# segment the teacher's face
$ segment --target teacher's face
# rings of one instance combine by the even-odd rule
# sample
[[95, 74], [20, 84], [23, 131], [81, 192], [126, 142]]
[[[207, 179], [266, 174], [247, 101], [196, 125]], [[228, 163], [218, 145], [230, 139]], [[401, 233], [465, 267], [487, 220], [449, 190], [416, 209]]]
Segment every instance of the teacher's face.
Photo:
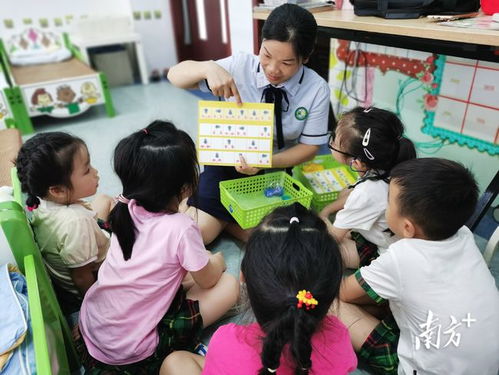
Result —
[[287, 42], [282, 42], [274, 40], [263, 40], [259, 55], [260, 63], [266, 77], [272, 85], [278, 85], [288, 80], [296, 74], [297, 72], [306, 61], [295, 54], [291, 43]]

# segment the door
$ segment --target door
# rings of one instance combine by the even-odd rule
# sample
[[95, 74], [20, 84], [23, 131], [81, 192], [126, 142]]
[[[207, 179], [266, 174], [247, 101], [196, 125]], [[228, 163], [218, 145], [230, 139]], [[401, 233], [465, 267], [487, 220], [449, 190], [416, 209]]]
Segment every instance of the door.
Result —
[[190, 59], [195, 60], [202, 60], [219, 59], [231, 55], [229, 27], [228, 0], [170, 0], [170, 3], [176, 43], [177, 54], [179, 61]]

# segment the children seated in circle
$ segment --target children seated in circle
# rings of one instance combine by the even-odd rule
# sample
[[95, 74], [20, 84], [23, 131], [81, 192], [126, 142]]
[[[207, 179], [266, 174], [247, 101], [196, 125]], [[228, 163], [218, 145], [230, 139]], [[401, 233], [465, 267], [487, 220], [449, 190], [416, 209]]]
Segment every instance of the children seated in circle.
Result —
[[357, 107], [341, 116], [334, 134], [330, 137], [329, 144], [333, 157], [339, 162], [348, 165], [361, 176], [354, 186], [341, 192], [339, 199], [326, 206], [321, 212], [321, 216], [328, 220], [330, 214], [336, 213], [335, 219], [329, 230], [339, 242], [345, 264], [349, 269], [368, 264], [398, 239], [389, 231], [385, 216], [388, 192], [388, 181], [391, 169], [400, 162], [417, 157], [413, 143], [403, 136], [404, 130], [403, 124], [395, 114], [389, 111], [373, 107], [365, 108]]
[[93, 373], [157, 373], [165, 357], [173, 350], [193, 350], [198, 343], [202, 329], [216, 321], [234, 305], [238, 296], [239, 286], [235, 278], [225, 272], [225, 262], [221, 253], [213, 254], [205, 249], [198, 227], [190, 217], [178, 211], [179, 203], [196, 189], [198, 178], [198, 168], [195, 145], [188, 135], [168, 122], [156, 121], [120, 141], [114, 152], [114, 168], [123, 186], [123, 191], [110, 215], [110, 222], [113, 233], [107, 258], [100, 268], [98, 281], [87, 291], [80, 313], [79, 330], [81, 334], [77, 341], [77, 348], [81, 355], [85, 368]]
[[[473, 234], [464, 224], [474, 211], [477, 202], [478, 188], [472, 174], [460, 164], [449, 160], [433, 158], [423, 158], [405, 161], [392, 169], [389, 190], [389, 199], [386, 216], [389, 227], [401, 240], [391, 244], [386, 252], [344, 280], [340, 292], [340, 315], [349, 328], [353, 344], [359, 356], [379, 374], [484, 374], [496, 375], [499, 369], [499, 342], [496, 337], [499, 330], [499, 295], [494, 280], [474, 240]], [[377, 307], [387, 302], [392, 313], [379, 315]], [[369, 313], [377, 310], [378, 318]]]
[[98, 269], [105, 257], [109, 246], [109, 235], [100, 228], [107, 229], [106, 222], [113, 203], [111, 198], [101, 195], [89, 204], [82, 199], [95, 195], [99, 180], [98, 172], [91, 164], [87, 147], [81, 139], [62, 132], [47, 132], [38, 134], [26, 141], [20, 150], [16, 162], [17, 171], [22, 190], [27, 196], [27, 209], [33, 212], [32, 226], [36, 240], [64, 311], [68, 314], [79, 310], [83, 296], [95, 281]]
[[354, 370], [357, 363], [347, 329], [339, 319], [331, 314], [331, 305], [338, 295], [343, 269], [341, 257], [338, 247], [327, 231], [325, 223], [314, 213], [297, 203], [290, 206], [278, 208], [268, 215], [249, 237], [241, 267], [241, 279], [246, 287], [251, 307], [257, 322], [247, 325], [228, 324], [219, 328], [211, 339], [206, 358], [187, 352], [173, 352], [163, 364], [162, 374], [251, 374], [345, 374]]

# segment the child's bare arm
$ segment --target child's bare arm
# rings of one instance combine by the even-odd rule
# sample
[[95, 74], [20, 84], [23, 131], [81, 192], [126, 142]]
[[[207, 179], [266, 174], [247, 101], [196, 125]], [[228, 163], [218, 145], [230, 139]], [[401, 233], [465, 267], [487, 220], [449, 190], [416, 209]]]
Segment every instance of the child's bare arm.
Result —
[[218, 281], [226, 268], [225, 262], [222, 253], [211, 254], [208, 264], [200, 270], [195, 272], [191, 272], [192, 276], [194, 280], [201, 288], [206, 289], [212, 288]]
[[329, 222], [329, 220], [326, 220], [327, 224], [328, 232], [335, 238], [338, 243], [342, 242], [347, 236], [350, 231], [350, 229], [344, 229], [335, 227], [334, 225]]
[[109, 214], [114, 207], [116, 203], [112, 197], [102, 194], [98, 194], [94, 200], [90, 203], [93, 210], [97, 213], [97, 217], [105, 221], [108, 221]]
[[349, 195], [353, 190], [352, 188], [346, 188], [339, 193], [338, 199], [337, 199], [325, 207], [323, 209], [320, 213], [320, 216], [327, 219], [330, 215], [339, 211], [344, 208], [345, 203]]
[[95, 266], [94, 261], [88, 264], [81, 267], [70, 268], [70, 272], [73, 282], [78, 289], [81, 293], [81, 295], [85, 295], [86, 291], [91, 287], [96, 280], [96, 278], [94, 275], [95, 270]]
[[356, 304], [377, 304], [372, 298], [368, 296], [364, 289], [361, 286], [354, 275], [351, 275], [343, 279], [340, 288], [340, 300], [346, 302]]

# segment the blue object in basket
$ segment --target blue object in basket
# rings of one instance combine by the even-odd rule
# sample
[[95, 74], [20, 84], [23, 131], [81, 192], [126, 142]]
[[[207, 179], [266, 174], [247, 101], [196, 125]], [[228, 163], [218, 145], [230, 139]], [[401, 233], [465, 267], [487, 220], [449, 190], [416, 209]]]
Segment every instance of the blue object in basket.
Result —
[[269, 187], [265, 188], [264, 193], [266, 197], [281, 196], [284, 194], [284, 190], [283, 186], [275, 182], [273, 183], [271, 183]]

